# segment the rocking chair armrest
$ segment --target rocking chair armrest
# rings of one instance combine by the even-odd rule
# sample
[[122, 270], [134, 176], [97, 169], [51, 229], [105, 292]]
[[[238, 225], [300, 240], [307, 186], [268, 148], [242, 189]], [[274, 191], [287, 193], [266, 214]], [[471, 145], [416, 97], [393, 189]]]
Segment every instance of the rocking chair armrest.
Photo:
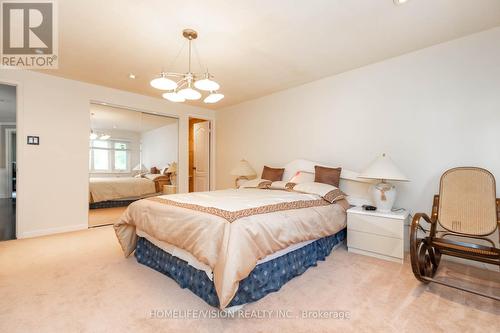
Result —
[[426, 213], [416, 213], [413, 218], [412, 225], [418, 225], [420, 220], [423, 219], [428, 223], [432, 225], [433, 224], [437, 223], [437, 221], [436, 220], [432, 220]]
[[435, 219], [431, 219], [427, 214], [423, 213], [416, 213], [412, 221], [411, 228], [412, 232], [416, 232], [417, 229], [422, 229], [420, 230], [425, 231], [425, 229], [420, 226], [420, 220], [423, 219], [428, 223], [430, 224], [429, 236], [433, 238], [436, 234], [437, 226], [437, 220]]

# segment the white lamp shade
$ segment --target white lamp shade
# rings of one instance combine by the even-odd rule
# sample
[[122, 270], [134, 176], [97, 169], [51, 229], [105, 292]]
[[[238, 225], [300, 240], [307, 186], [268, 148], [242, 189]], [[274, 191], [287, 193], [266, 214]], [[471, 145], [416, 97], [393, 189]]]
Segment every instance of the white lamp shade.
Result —
[[358, 177], [362, 178], [375, 179], [385, 180], [404, 181], [410, 181], [397, 167], [392, 160], [386, 154], [382, 154], [382, 155], [375, 159]]
[[255, 176], [256, 174], [255, 170], [252, 168], [248, 161], [242, 159], [236, 167], [231, 170], [230, 174], [234, 176], [241, 176], [248, 177]]
[[219, 89], [220, 87], [220, 85], [216, 82], [212, 80], [208, 79], [204, 79], [196, 81], [195, 80], [194, 86], [198, 89], [205, 91], [214, 91]]
[[158, 78], [154, 79], [150, 82], [151, 86], [157, 89], [162, 90], [173, 90], [177, 88], [177, 83], [174, 81], [167, 78], [162, 75]]
[[224, 98], [224, 95], [220, 93], [212, 93], [204, 99], [204, 102], [208, 104], [216, 103]]
[[163, 98], [168, 100], [172, 102], [184, 102], [185, 100], [185, 98], [178, 93], [176, 92], [167, 92], [169, 93], [164, 93], [162, 96]]
[[197, 100], [201, 98], [201, 93], [189, 87], [188, 87], [179, 91], [178, 94], [188, 100]]
[[167, 170], [165, 171], [168, 173], [176, 173], [177, 171], [177, 164], [176, 162], [172, 162], [169, 166]]

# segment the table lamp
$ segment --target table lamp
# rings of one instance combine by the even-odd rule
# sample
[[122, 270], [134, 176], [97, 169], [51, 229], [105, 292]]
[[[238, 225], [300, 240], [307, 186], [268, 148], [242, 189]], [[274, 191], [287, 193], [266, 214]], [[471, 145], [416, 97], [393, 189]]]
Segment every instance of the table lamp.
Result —
[[148, 171], [146, 167], [141, 163], [137, 164], [132, 170], [135, 171], [136, 176], [138, 174], [144, 173]]
[[236, 167], [231, 170], [230, 174], [237, 177], [235, 181], [235, 185], [237, 189], [239, 181], [244, 180], [248, 180], [250, 176], [251, 177], [255, 176], [256, 174], [255, 170], [253, 169], [249, 163], [249, 162], [244, 159], [242, 159]]
[[386, 182], [387, 180], [398, 181], [409, 181], [405, 175], [401, 172], [390, 158], [384, 153], [373, 161], [358, 177], [362, 178], [382, 180], [380, 182], [372, 186], [371, 189], [372, 194], [377, 210], [384, 213], [391, 212], [393, 206], [396, 199], [396, 191], [395, 186], [390, 183]]
[[176, 178], [177, 168], [177, 164], [176, 162], [172, 162], [169, 166], [167, 170], [166, 169], [166, 173], [170, 173], [170, 180], [172, 185], [176, 185]]

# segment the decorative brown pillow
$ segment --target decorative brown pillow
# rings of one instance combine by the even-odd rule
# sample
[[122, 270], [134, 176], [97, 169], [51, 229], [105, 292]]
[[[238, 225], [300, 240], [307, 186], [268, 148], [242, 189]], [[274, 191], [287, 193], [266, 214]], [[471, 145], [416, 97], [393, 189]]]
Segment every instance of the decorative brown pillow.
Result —
[[336, 168], [332, 168], [319, 166], [315, 166], [315, 182], [327, 184], [334, 186], [338, 188], [339, 186], [341, 172], [342, 168], [340, 167]]
[[150, 169], [150, 173], [153, 174], [159, 174], [160, 172], [160, 171], [157, 167], [153, 167]]
[[281, 181], [284, 173], [285, 168], [272, 168], [265, 166], [264, 166], [261, 178], [266, 180], [275, 181]]

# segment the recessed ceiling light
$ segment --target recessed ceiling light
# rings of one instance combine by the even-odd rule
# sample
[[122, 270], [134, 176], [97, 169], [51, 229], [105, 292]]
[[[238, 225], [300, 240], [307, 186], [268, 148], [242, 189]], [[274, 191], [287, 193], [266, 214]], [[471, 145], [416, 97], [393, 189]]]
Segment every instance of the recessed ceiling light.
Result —
[[130, 78], [128, 79], [135, 79], [136, 77], [136, 75], [132, 73], [129, 73], [128, 77]]
[[409, 1], [410, 0], [393, 0], [394, 4], [397, 5], [401, 5]]

